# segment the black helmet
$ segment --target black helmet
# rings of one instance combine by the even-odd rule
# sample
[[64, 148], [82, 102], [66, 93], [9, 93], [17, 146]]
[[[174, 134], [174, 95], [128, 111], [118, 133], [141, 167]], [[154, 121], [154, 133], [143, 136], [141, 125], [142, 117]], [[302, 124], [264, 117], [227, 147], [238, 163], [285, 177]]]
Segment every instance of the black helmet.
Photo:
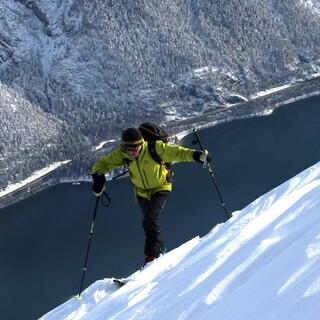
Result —
[[143, 143], [143, 139], [141, 134], [139, 130], [135, 128], [132, 127], [127, 129], [122, 132], [122, 143], [125, 145], [140, 145]]

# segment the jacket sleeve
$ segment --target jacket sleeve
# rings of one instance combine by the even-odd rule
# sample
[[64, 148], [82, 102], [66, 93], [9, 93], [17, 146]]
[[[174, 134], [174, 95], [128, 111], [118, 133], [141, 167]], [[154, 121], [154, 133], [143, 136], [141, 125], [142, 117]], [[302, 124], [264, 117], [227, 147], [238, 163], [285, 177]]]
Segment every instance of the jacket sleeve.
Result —
[[189, 162], [194, 161], [193, 155], [195, 151], [196, 150], [187, 148], [177, 145], [173, 145], [167, 144], [161, 141], [157, 141], [156, 144], [156, 150], [160, 158], [165, 162]]
[[96, 173], [96, 172], [105, 174], [109, 172], [114, 169], [123, 165], [123, 152], [119, 146], [117, 149], [103, 157], [94, 164], [92, 168], [92, 173]]

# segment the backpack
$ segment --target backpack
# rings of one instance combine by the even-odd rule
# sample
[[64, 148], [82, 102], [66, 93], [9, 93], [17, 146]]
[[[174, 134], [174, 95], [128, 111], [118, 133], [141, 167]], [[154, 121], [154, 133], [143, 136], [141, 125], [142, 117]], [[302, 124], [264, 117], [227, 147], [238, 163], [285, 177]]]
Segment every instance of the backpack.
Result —
[[155, 147], [156, 143], [156, 141], [160, 140], [164, 142], [164, 143], [168, 143], [169, 139], [169, 135], [168, 132], [156, 124], [149, 122], [144, 122], [139, 126], [139, 130], [144, 140], [148, 142], [148, 149], [151, 156], [154, 161], [160, 165], [165, 165], [168, 171], [167, 180], [169, 182], [171, 182], [171, 177], [173, 176], [172, 163], [170, 162], [163, 162], [161, 158], [158, 154]]

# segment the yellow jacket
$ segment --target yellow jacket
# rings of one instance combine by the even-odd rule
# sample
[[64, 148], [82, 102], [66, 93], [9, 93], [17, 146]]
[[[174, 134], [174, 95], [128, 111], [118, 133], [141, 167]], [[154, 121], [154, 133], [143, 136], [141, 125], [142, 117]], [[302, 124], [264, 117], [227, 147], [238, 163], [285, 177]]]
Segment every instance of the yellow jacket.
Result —
[[[137, 159], [132, 158], [127, 154], [122, 146], [120, 146], [112, 152], [98, 160], [94, 165], [92, 169], [92, 173], [96, 173], [96, 172], [105, 174], [110, 171], [125, 164], [129, 163], [128, 167], [130, 180], [134, 187], [136, 194], [142, 197], [148, 198], [156, 192], [165, 190], [170, 191], [172, 190], [172, 184], [167, 181], [167, 177], [168, 171], [165, 165], [161, 165], [154, 161], [151, 156], [148, 149], [148, 142], [144, 141], [139, 155]], [[173, 145], [167, 144], [161, 141], [156, 141], [155, 149], [157, 153], [163, 162], [189, 162], [194, 161], [193, 156], [195, 150], [182, 147], [178, 145]]]

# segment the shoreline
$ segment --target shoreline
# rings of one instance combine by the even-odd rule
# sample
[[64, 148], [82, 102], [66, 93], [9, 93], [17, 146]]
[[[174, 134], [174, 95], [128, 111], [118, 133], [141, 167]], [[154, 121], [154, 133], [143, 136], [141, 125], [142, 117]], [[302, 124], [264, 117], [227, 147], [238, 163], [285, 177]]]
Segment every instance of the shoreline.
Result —
[[319, 76], [315, 78], [301, 82], [296, 83], [283, 89], [261, 96], [256, 95], [253, 99], [230, 106], [207, 112], [201, 115], [186, 119], [168, 122], [168, 127], [174, 127], [174, 131], [173, 135], [178, 135], [183, 134], [184, 136], [192, 132], [193, 128], [202, 129], [212, 127], [224, 123], [236, 120], [255, 117], [258, 116], [268, 116], [276, 109], [283, 106], [315, 96], [320, 95], [320, 78]]
[[[285, 86], [278, 87], [283, 89], [273, 91], [264, 95], [256, 94], [252, 99], [226, 107], [222, 107], [217, 110], [213, 110], [187, 119], [176, 120], [167, 122], [166, 127], [173, 133], [171, 134], [181, 139], [191, 133], [194, 128], [201, 129], [212, 127], [224, 123], [236, 120], [261, 116], [265, 116], [269, 115], [276, 109], [294, 102], [303, 100], [313, 96], [320, 95], [320, 76], [301, 82], [294, 83], [290, 86]], [[28, 177], [28, 183], [21, 182], [22, 186], [4, 194], [5, 190], [1, 190], [3, 194], [0, 198], [0, 210], [3, 208], [15, 203], [52, 186], [62, 183], [71, 183], [75, 181], [82, 182], [90, 181], [81, 177], [77, 179], [55, 178], [54, 175], [67, 164], [63, 164], [59, 167], [42, 176], [38, 176], [33, 180]], [[116, 140], [112, 140], [107, 145], [108, 149]]]

